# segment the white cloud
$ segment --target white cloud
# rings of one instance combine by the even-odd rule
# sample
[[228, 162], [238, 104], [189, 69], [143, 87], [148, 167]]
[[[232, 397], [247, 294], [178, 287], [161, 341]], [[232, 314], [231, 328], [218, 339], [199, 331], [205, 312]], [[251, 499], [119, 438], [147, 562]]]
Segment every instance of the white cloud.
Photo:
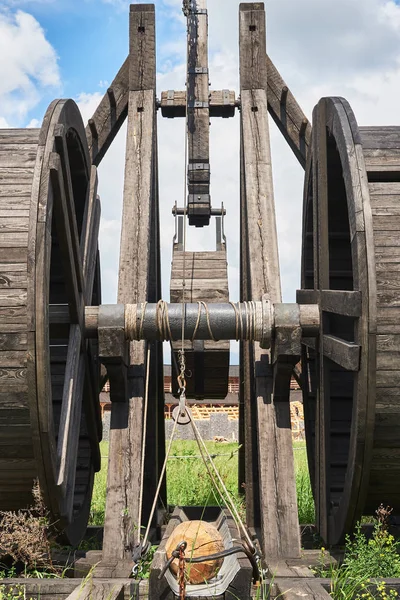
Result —
[[83, 92], [77, 95], [76, 101], [78, 105], [81, 112], [82, 117], [85, 123], [91, 118], [104, 94], [97, 92], [92, 94]]
[[28, 13], [19, 10], [15, 13], [9, 12], [0, 12], [0, 55], [2, 59], [0, 63], [0, 116], [12, 124], [19, 125], [23, 124], [28, 112], [38, 104], [45, 90], [49, 88], [57, 89], [60, 85], [60, 77], [56, 54], [50, 43], [46, 40], [45, 33], [36, 19]]

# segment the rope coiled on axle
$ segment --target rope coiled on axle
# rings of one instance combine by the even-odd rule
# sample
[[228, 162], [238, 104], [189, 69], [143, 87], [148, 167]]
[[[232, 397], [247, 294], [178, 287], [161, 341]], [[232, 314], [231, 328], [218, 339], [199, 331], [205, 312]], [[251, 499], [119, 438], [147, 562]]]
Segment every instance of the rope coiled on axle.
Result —
[[[139, 304], [125, 304], [125, 336], [127, 340], [134, 341], [139, 341], [143, 339], [143, 330], [146, 312], [147, 302]], [[140, 320], [138, 320], [138, 309], [139, 305], [141, 307], [141, 311]]]
[[[235, 312], [235, 341], [260, 341], [263, 336], [263, 309], [262, 302], [249, 301], [240, 303], [228, 302]], [[126, 304], [125, 309], [125, 334], [127, 339], [139, 341], [144, 339], [144, 328], [146, 317], [147, 302], [139, 304]], [[169, 313], [169, 304], [160, 299], [156, 305], [155, 323], [157, 340], [176, 341], [172, 335]], [[204, 317], [209, 339], [214, 342], [218, 341], [211, 322], [210, 307], [205, 301], [197, 301], [197, 315], [192, 335], [187, 337], [184, 331], [184, 338], [193, 342], [197, 337]]]

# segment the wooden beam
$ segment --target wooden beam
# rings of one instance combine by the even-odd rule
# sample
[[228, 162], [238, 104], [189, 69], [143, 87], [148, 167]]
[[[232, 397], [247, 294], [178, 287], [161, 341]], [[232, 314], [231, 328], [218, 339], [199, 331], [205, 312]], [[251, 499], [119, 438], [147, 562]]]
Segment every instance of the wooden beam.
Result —
[[[151, 222], [151, 207], [153, 199], [154, 165], [156, 142], [155, 95], [155, 18], [154, 5], [131, 5], [130, 20], [129, 99], [122, 225], [118, 293], [118, 303], [148, 301], [151, 233], [154, 226]], [[141, 517], [139, 513], [140, 493], [140, 467], [142, 456], [143, 413], [146, 361], [146, 344], [142, 342], [131, 342], [129, 361], [133, 377], [128, 381], [129, 396], [126, 401], [113, 404], [111, 414], [110, 446], [103, 551], [103, 564], [111, 560], [130, 559], [129, 547], [139, 541]], [[148, 488], [150, 494], [155, 491]]]
[[187, 206], [188, 210], [189, 224], [202, 227], [209, 224], [211, 208], [210, 189], [210, 168], [209, 135], [210, 122], [209, 99], [208, 48], [208, 17], [206, 0], [189, 0], [188, 26], [188, 41], [187, 106], [188, 164], [188, 201]]
[[104, 95], [90, 121], [94, 124], [97, 135], [93, 135], [93, 126], [88, 125], [86, 128], [86, 133], [92, 164], [98, 166], [122, 125], [127, 115], [129, 86], [129, 81], [128, 58], [127, 58], [118, 72], [110, 87]]
[[[267, 54], [266, 61], [266, 76], [264, 67], [259, 69], [260, 81], [267, 80], [268, 94], [268, 110], [283, 135], [304, 169], [311, 140], [311, 125], [304, 113], [273, 63]], [[126, 59], [92, 117], [86, 131], [92, 163], [98, 166], [120, 128], [126, 117], [127, 113], [129, 84], [128, 59]], [[234, 92], [227, 90], [209, 92], [209, 117], [234, 117], [236, 104]], [[186, 113], [186, 91], [162, 91], [161, 100], [162, 115], [169, 118], [184, 117]]]
[[[281, 299], [279, 267], [268, 122], [265, 23], [264, 3], [241, 3], [239, 12], [240, 38], [241, 132], [241, 208], [243, 245], [246, 249], [246, 262], [242, 264], [242, 299], [249, 300], [266, 294], [271, 302], [278, 303]], [[246, 477], [246, 507], [250, 526], [260, 527], [264, 557], [300, 556], [300, 546], [289, 406], [287, 402], [274, 402], [270, 352], [264, 351], [256, 343], [243, 345], [245, 382], [244, 387], [244, 399], [246, 455], [257, 456], [257, 465], [245, 459]]]
[[[234, 91], [227, 90], [209, 91], [209, 109], [210, 117], [217, 117], [228, 118], [234, 116], [237, 104]], [[161, 108], [162, 116], [167, 118], [186, 117], [186, 91], [178, 91], [170, 90], [161, 92]]]
[[267, 81], [268, 103], [268, 111], [303, 168], [305, 168], [308, 153], [311, 142], [311, 125], [288, 87], [282, 78], [279, 72], [267, 54]]

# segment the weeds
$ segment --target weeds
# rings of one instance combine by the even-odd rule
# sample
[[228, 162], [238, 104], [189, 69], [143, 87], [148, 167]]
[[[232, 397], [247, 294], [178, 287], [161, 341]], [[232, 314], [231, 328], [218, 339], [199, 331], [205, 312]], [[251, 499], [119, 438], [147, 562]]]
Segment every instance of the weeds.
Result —
[[33, 600], [33, 598], [26, 595], [26, 590], [24, 585], [16, 584], [9, 586], [2, 584], [0, 587], [0, 600]]
[[386, 587], [386, 582], [370, 582], [375, 578], [387, 578], [400, 577], [400, 541], [395, 539], [388, 531], [388, 519], [392, 510], [381, 505], [376, 512], [372, 536], [369, 540], [361, 528], [361, 524], [357, 524], [353, 539], [346, 535], [345, 552], [343, 562], [338, 566], [332, 566], [326, 567], [324, 563], [325, 551], [323, 547], [321, 551], [321, 564], [316, 570], [316, 574], [321, 577], [331, 578], [331, 586], [330, 593], [335, 600], [370, 600], [374, 598], [380, 600], [394, 600], [398, 595], [397, 591]]
[[33, 506], [24, 510], [14, 511], [0, 511], [0, 560], [4, 561], [10, 559], [15, 563], [22, 563], [24, 570], [34, 570], [44, 566], [53, 570], [49, 537], [49, 515], [44, 503], [40, 490], [38, 482], [35, 482], [32, 492], [34, 500]]

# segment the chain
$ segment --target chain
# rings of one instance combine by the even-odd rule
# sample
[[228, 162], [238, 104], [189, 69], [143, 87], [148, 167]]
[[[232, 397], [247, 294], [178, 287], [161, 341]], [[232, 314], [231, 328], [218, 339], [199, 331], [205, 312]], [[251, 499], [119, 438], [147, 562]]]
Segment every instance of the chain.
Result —
[[178, 384], [180, 391], [180, 395], [184, 394], [185, 396], [186, 388], [185, 369], [186, 371], [185, 354], [184, 349], [182, 349], [178, 351], [178, 356], [179, 366], [180, 372], [177, 378]]
[[179, 561], [178, 565], [179, 573], [178, 577], [179, 589], [179, 600], [185, 600], [186, 596], [186, 589], [185, 566], [185, 553], [186, 543], [181, 543], [179, 547]]

